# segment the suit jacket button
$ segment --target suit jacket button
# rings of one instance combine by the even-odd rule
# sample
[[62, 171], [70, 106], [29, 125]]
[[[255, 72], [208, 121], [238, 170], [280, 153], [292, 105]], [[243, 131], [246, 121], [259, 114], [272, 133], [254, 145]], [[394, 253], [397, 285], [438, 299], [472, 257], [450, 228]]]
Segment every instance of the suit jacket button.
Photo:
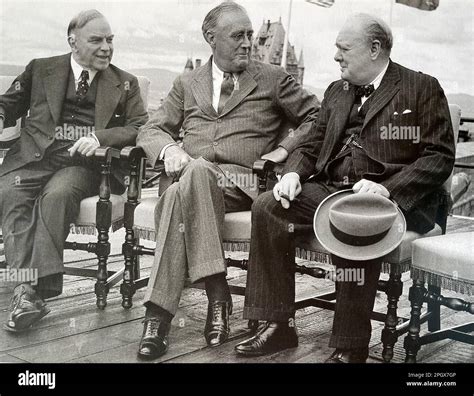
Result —
[[218, 142], [213, 142], [213, 145], [216, 146], [218, 145]]
[[219, 118], [218, 120], [217, 118], [217, 122], [220, 123], [223, 121]]
[[37, 152], [36, 154], [35, 152], [35, 157], [38, 158], [42, 157], [41, 156], [41, 154]]

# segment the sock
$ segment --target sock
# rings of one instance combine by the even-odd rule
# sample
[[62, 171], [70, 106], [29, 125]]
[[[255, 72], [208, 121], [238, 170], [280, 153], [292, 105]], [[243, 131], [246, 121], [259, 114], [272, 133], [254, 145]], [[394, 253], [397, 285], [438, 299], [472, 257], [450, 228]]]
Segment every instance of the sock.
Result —
[[231, 296], [229, 287], [224, 273], [213, 275], [205, 279], [205, 287], [207, 296], [209, 301], [231, 301]]

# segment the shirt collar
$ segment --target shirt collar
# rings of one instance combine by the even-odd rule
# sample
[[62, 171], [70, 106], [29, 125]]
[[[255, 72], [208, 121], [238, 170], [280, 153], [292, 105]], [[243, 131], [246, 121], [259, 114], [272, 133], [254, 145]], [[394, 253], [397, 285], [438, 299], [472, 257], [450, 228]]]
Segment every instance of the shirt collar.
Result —
[[[222, 81], [224, 78], [224, 72], [218, 67], [213, 58], [212, 61], [212, 76], [213, 80], [217, 80]], [[231, 73], [234, 82], [238, 81], [238, 75], [234, 73]]]
[[379, 87], [384, 76], [387, 70], [389, 65], [389, 61], [388, 60], [385, 66], [379, 74], [371, 83], [372, 84], [373, 84], [375, 91]]
[[97, 71], [86, 68], [83, 67], [76, 62], [71, 53], [71, 63], [70, 61], [71, 66], [74, 76], [76, 82], [80, 81], [80, 76], [83, 70], [87, 70], [89, 72], [89, 76], [88, 83], [90, 84], [93, 80], [97, 73]]
[[212, 73], [213, 79], [218, 79], [222, 80], [224, 77], [223, 78], [224, 73], [216, 64], [213, 58], [212, 63]]

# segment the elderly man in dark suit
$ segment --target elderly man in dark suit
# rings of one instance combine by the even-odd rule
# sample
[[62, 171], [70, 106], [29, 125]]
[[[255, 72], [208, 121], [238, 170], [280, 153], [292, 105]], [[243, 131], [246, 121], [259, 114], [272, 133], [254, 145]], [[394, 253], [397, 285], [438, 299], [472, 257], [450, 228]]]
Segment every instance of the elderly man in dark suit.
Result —
[[[355, 193], [369, 192], [393, 199], [406, 215], [408, 229], [424, 233], [434, 228], [438, 206], [443, 198], [440, 188], [452, 171], [454, 159], [454, 142], [447, 100], [436, 78], [409, 70], [391, 61], [392, 34], [388, 26], [381, 20], [366, 14], [359, 14], [348, 20], [337, 37], [335, 59], [340, 65], [342, 79], [332, 83], [326, 91], [318, 119], [313, 125], [310, 139], [303, 143], [289, 156], [281, 179], [272, 192], [262, 194], [254, 203], [252, 210], [252, 236], [244, 313], [244, 318], [268, 321], [255, 336], [236, 346], [236, 353], [248, 356], [261, 355], [298, 345], [298, 338], [293, 324], [295, 288], [293, 266], [292, 231], [299, 232], [310, 229], [316, 208], [327, 196], [341, 189], [352, 188]], [[339, 268], [362, 268], [365, 275], [364, 284], [347, 281], [338, 283], [333, 329], [330, 346], [337, 348], [328, 362], [366, 362], [371, 331], [370, 314], [373, 307], [380, 270], [381, 258], [369, 262], [345, 260], [332, 255], [332, 262]], [[410, 129], [403, 136], [389, 132], [403, 126]]]
[[[71, 20], [68, 29], [68, 40], [72, 53], [59, 56], [31, 61], [5, 94], [0, 97], [0, 129], [14, 125], [17, 119], [29, 113], [19, 139], [10, 149], [0, 169], [0, 206], [6, 258], [10, 268], [36, 270], [39, 278], [36, 285], [21, 283], [15, 288], [11, 303], [9, 320], [4, 328], [11, 331], [25, 330], [49, 312], [43, 300], [62, 293], [63, 247], [71, 225], [77, 217], [81, 200], [98, 192], [100, 170], [91, 158], [99, 145], [121, 147], [135, 143], [139, 127], [147, 122], [147, 114], [142, 103], [137, 78], [110, 64], [113, 52], [113, 34], [104, 16], [94, 9], [80, 13]], [[124, 190], [122, 178], [114, 180], [117, 190]]]
[[[162, 196], [156, 210], [157, 245], [154, 265], [145, 297], [146, 315], [143, 335], [138, 354], [142, 358], [156, 358], [167, 351], [170, 322], [176, 312], [187, 273], [192, 281], [204, 280], [209, 301], [205, 337], [209, 346], [218, 346], [227, 339], [229, 332], [229, 315], [232, 309], [232, 301], [225, 276], [226, 270], [221, 238], [225, 212], [248, 210], [257, 194], [257, 185], [251, 169], [254, 162], [264, 155], [276, 161], [283, 161], [292, 150], [299, 135], [307, 131], [319, 108], [317, 98], [308, 94], [282, 68], [249, 60], [253, 30], [245, 9], [233, 2], [224, 2], [209, 12], [204, 20], [202, 28], [204, 37], [212, 49], [213, 56], [206, 65], [176, 79], [169, 95], [161, 107], [141, 130], [137, 142], [145, 150], [152, 165], [159, 158], [164, 159], [166, 172], [177, 180]], [[181, 128], [185, 131], [182, 148], [175, 143]], [[294, 132], [289, 125], [299, 126]]]

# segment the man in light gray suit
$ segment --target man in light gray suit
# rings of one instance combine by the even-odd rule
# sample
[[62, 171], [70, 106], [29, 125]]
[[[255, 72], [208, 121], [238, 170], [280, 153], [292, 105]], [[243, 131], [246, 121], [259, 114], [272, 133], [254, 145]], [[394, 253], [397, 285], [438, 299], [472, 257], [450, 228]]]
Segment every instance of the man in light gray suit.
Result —
[[[163, 158], [167, 175], [175, 178], [176, 182], [170, 186], [162, 196], [156, 209], [157, 244], [154, 264], [144, 302], [147, 308], [143, 334], [138, 354], [141, 358], [152, 359], [164, 354], [168, 347], [168, 334], [171, 320], [176, 312], [186, 276], [193, 282], [204, 279], [209, 302], [205, 333], [207, 344], [214, 347], [222, 344], [229, 335], [229, 318], [232, 308], [231, 296], [225, 276], [226, 269], [222, 245], [222, 233], [225, 212], [249, 210], [258, 192], [251, 170], [253, 163], [264, 156], [277, 162], [285, 160], [317, 115], [319, 103], [316, 97], [306, 93], [294, 79], [281, 68], [249, 60], [253, 32], [251, 23], [244, 8], [233, 2], [224, 2], [210, 11], [204, 20], [202, 28], [204, 37], [212, 49], [212, 57], [206, 65], [176, 79], [169, 95], [161, 107], [140, 131], [137, 142], [145, 151], [151, 164]], [[181, 127], [184, 131], [183, 146], [176, 144]], [[299, 126], [294, 132], [288, 125]]]

